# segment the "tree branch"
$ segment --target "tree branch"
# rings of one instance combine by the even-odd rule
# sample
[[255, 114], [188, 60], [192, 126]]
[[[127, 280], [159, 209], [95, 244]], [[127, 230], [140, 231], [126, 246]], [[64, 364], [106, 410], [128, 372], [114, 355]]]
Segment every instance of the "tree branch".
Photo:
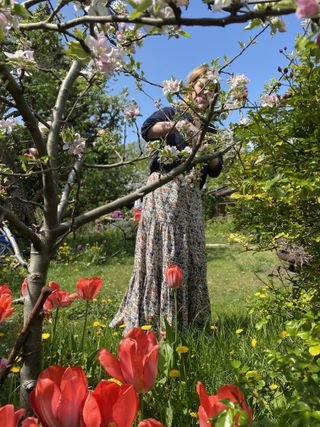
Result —
[[21, 235], [23, 237], [32, 242], [35, 248], [39, 251], [42, 249], [42, 242], [36, 234], [28, 227], [21, 221], [18, 218], [12, 211], [0, 205], [0, 218], [3, 219], [7, 220]]
[[268, 17], [286, 15], [295, 13], [295, 9], [291, 8], [273, 8], [268, 6], [263, 10], [250, 10], [240, 15], [236, 14], [229, 14], [228, 16], [221, 18], [182, 18], [178, 19], [174, 17], [166, 18], [140, 17], [133, 19], [126, 15], [92, 16], [85, 16], [77, 18], [58, 24], [48, 23], [44, 21], [32, 23], [22, 23], [19, 25], [19, 29], [28, 31], [29, 30], [43, 29], [45, 30], [62, 32], [66, 30], [83, 24], [104, 23], [127, 23], [145, 25], [150, 25], [155, 27], [172, 26], [176, 25], [181, 26], [200, 26], [204, 27], [213, 26], [224, 27], [231, 24], [240, 23], [244, 23], [253, 19], [259, 19], [264, 20]]

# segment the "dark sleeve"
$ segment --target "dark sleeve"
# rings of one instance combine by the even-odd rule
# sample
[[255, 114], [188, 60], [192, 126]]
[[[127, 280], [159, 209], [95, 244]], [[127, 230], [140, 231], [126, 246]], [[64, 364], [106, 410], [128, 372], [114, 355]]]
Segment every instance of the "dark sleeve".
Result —
[[223, 164], [223, 158], [221, 155], [219, 158], [218, 156], [219, 163], [214, 169], [210, 168], [208, 164], [205, 164], [204, 167], [203, 171], [209, 176], [214, 178], [219, 176], [222, 170]]
[[155, 124], [159, 122], [168, 121], [170, 121], [173, 117], [175, 113], [174, 109], [170, 107], [165, 107], [160, 110], [159, 110], [154, 113], [148, 118], [145, 120], [141, 128], [141, 135], [145, 141], [148, 141], [153, 140], [147, 137], [147, 134], [150, 128]]

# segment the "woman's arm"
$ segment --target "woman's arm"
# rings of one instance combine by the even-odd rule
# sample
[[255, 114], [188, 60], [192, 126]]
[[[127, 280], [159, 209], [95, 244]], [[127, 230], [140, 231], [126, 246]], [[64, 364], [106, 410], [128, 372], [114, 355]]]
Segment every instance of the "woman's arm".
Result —
[[148, 139], [159, 139], [165, 137], [170, 134], [177, 132], [183, 127], [185, 128], [187, 127], [189, 132], [195, 134], [199, 132], [199, 129], [189, 122], [184, 120], [176, 121], [165, 121], [159, 122], [153, 125], [148, 131], [146, 135]]

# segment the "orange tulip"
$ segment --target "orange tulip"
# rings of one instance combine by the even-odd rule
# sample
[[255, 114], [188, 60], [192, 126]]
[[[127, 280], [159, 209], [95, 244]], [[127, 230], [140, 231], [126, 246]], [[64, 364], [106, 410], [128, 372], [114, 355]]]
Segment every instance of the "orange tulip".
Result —
[[152, 418], [149, 418], [144, 420], [139, 423], [138, 427], [164, 427], [163, 424], [156, 420]]
[[138, 397], [136, 391], [132, 385], [125, 384], [121, 386], [113, 382], [101, 380], [93, 392], [87, 396], [83, 409], [82, 416], [81, 427], [106, 427], [110, 426], [115, 427], [130, 427], [132, 426], [138, 410]]
[[44, 427], [78, 427], [84, 402], [88, 394], [88, 383], [84, 371], [79, 367], [50, 366], [41, 373], [37, 381], [35, 388], [31, 393], [30, 398], [30, 404], [34, 412], [41, 422]]
[[80, 298], [84, 299], [85, 300], [91, 300], [95, 298], [100, 290], [102, 286], [102, 279], [99, 277], [94, 277], [92, 278], [80, 278], [77, 283], [77, 290]]
[[146, 392], [152, 389], [157, 375], [158, 369], [159, 346], [153, 332], [149, 330], [146, 334], [139, 328], [134, 328], [121, 340], [118, 351], [119, 359], [117, 359], [105, 349], [101, 349], [98, 356], [99, 361], [105, 370], [113, 377], [118, 379], [123, 383], [132, 384], [138, 393]]
[[[251, 425], [252, 415], [252, 409], [247, 406], [243, 395], [234, 384], [229, 384], [225, 385], [219, 389], [217, 394], [209, 397], [204, 386], [201, 382], [198, 382], [196, 388], [200, 399], [199, 414], [200, 427], [214, 427], [214, 422], [207, 421], [218, 414], [224, 410], [228, 410], [228, 406], [227, 406], [221, 402], [221, 399], [228, 399], [234, 403], [239, 403], [243, 410], [248, 413], [249, 422], [248, 427], [252, 426]], [[236, 422], [233, 427], [238, 427], [238, 423]]]
[[16, 411], [14, 410], [14, 406], [11, 404], [7, 404], [7, 405], [0, 407], [0, 415], [1, 425], [5, 427], [16, 427], [20, 421], [25, 415], [26, 411], [25, 409], [21, 409]]
[[183, 273], [182, 268], [175, 264], [172, 264], [167, 267], [166, 272], [166, 280], [169, 288], [175, 289], [179, 288], [182, 282], [183, 278]]

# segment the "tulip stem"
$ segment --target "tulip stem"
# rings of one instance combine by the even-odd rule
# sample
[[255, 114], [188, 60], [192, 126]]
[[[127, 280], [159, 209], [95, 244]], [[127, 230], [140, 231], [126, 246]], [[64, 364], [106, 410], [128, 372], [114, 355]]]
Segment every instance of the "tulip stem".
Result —
[[86, 305], [85, 316], [83, 330], [81, 342], [80, 351], [82, 354], [84, 344], [84, 340], [86, 332], [87, 322], [88, 310], [89, 304], [89, 300], [86, 300]]
[[57, 306], [55, 315], [54, 320], [54, 322], [52, 330], [51, 338], [50, 343], [50, 358], [51, 360], [51, 355], [53, 347], [55, 335], [56, 335], [56, 331], [57, 323], [59, 312], [59, 306], [58, 308]]
[[178, 304], [177, 293], [177, 289], [174, 289], [174, 295], [175, 313], [175, 323], [174, 327], [175, 333], [175, 342], [177, 345], [178, 339]]
[[144, 397], [143, 393], [141, 393], [139, 394], [140, 408], [140, 423], [143, 419], [144, 415]]

